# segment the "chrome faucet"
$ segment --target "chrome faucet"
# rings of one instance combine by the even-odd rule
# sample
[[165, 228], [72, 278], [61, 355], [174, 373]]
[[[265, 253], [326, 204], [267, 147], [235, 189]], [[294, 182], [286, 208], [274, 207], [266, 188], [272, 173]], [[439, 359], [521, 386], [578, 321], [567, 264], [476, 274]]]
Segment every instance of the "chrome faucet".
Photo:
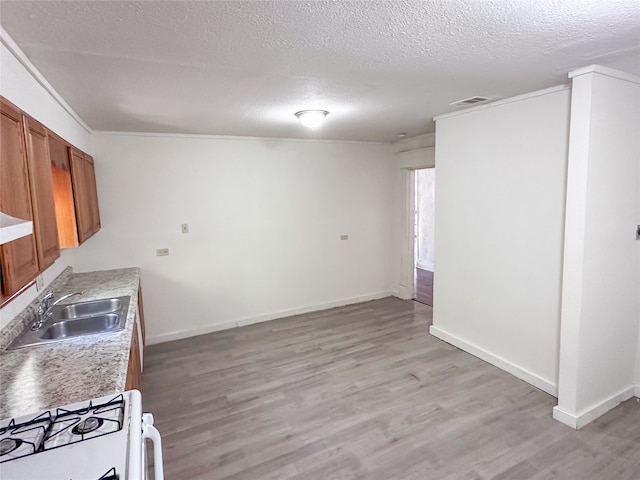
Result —
[[38, 304], [36, 308], [36, 320], [30, 330], [37, 330], [41, 328], [46, 321], [51, 315], [51, 307], [72, 296], [84, 294], [84, 291], [80, 291], [67, 294], [54, 301], [53, 302], [54, 296], [53, 292], [47, 293]]
[[50, 310], [51, 306], [54, 296], [53, 292], [49, 292], [41, 299], [36, 308], [36, 320], [32, 326], [30, 330], [36, 330], [40, 329], [46, 320], [47, 314]]
[[62, 301], [72, 296], [79, 295], [81, 295], [85, 293], [84, 291], [78, 291], [80, 292], [75, 292], [64, 295], [58, 299], [54, 301], [51, 305], [52, 306], [59, 304]]

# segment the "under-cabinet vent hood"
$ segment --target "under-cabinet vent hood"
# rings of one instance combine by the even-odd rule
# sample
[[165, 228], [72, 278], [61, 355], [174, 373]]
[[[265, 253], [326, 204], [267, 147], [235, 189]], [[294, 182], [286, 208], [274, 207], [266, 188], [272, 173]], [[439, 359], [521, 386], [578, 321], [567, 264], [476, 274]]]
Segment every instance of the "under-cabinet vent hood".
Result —
[[29, 235], [33, 233], [33, 225], [32, 221], [19, 219], [11, 216], [4, 213], [0, 212], [0, 244], [4, 244], [19, 238]]

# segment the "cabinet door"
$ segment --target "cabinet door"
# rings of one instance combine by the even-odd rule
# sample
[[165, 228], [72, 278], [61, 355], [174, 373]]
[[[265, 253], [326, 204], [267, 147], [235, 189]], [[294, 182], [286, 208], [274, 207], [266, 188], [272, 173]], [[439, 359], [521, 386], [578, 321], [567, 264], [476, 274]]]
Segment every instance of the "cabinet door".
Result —
[[[19, 111], [7, 102], [1, 101], [0, 106], [1, 119], [0, 134], [0, 211], [15, 217], [28, 220], [33, 220], [27, 162], [25, 151], [22, 119]], [[2, 299], [15, 293], [34, 279], [38, 273], [38, 266], [35, 239], [34, 235], [29, 235], [10, 242], [0, 247], [2, 266]]]
[[142, 377], [140, 361], [139, 338], [137, 333], [138, 329], [137, 325], [134, 325], [134, 329], [132, 333], [132, 339], [129, 358], [129, 361], [125, 386], [125, 390], [131, 390], [133, 389], [142, 390]]
[[146, 342], [146, 337], [145, 324], [143, 307], [142, 296], [142, 292], [141, 285], [139, 285], [138, 292], [138, 306], [139, 318], [142, 341], [140, 348], [143, 349]]
[[45, 271], [60, 255], [53, 192], [53, 182], [49, 151], [48, 134], [46, 129], [40, 123], [29, 117], [23, 115], [26, 138], [26, 146], [34, 219], [34, 227], [39, 267], [40, 271]]
[[93, 234], [92, 220], [91, 196], [87, 180], [88, 176], [87, 171], [87, 163], [82, 152], [72, 148], [70, 157], [76, 218], [79, 243], [82, 243]]
[[139, 320], [139, 316], [137, 312], [136, 317], [136, 331], [134, 332], [138, 337], [138, 344], [139, 354], [140, 368], [141, 374], [144, 370], [144, 343], [142, 337], [141, 324]]
[[85, 154], [85, 165], [86, 185], [88, 192], [88, 197], [90, 201], [91, 221], [91, 226], [92, 234], [96, 233], [101, 227], [100, 221], [99, 204], [98, 200], [96, 180], [94, 160], [91, 156]]
[[53, 179], [54, 200], [55, 206], [55, 212], [58, 234], [58, 238], [61, 248], [66, 248], [75, 247], [79, 245], [72, 181], [70, 159], [70, 147], [64, 140], [49, 131], [49, 145], [51, 168]]

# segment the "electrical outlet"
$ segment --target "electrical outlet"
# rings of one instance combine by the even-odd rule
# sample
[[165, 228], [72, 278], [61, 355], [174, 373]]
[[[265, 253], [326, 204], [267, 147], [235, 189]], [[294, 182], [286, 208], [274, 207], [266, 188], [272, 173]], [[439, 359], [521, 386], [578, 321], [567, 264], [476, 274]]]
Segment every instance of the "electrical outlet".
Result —
[[341, 235], [340, 238], [340, 240], [348, 240], [349, 236], [348, 238], [348, 235]]
[[168, 256], [169, 254], [169, 249], [167, 248], [163, 248], [161, 249], [157, 249], [156, 251], [156, 255], [159, 256]]
[[39, 291], [43, 289], [44, 287], [44, 279], [42, 275], [41, 274], [36, 276], [36, 290]]
[[185, 224], [181, 224], [181, 230], [183, 234], [185, 234], [189, 233], [189, 228], [188, 224], [184, 223]]

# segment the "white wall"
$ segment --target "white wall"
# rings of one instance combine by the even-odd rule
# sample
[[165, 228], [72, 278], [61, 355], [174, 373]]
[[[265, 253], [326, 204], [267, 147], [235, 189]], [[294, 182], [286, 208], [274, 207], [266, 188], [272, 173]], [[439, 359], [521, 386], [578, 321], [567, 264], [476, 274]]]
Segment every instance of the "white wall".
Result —
[[436, 160], [437, 166], [434, 299], [433, 334], [507, 370], [552, 394], [556, 391], [558, 368], [564, 210], [570, 99], [568, 87], [557, 87], [436, 118]]
[[[102, 225], [101, 235], [90, 239], [72, 258], [77, 271], [137, 265], [141, 269], [148, 333], [151, 342], [170, 339], [302, 311], [388, 295], [391, 191], [391, 146], [379, 144], [167, 136], [95, 135], [94, 148]], [[170, 248], [169, 257], [157, 257], [155, 249]], [[189, 223], [190, 233], [181, 234], [180, 224]], [[350, 238], [341, 242], [342, 233]]]
[[[640, 398], [640, 312], [638, 318], [638, 342], [636, 354], [636, 360], [635, 383], [635, 396]], [[637, 225], [640, 225], [640, 193], [638, 196]], [[640, 273], [640, 253], [638, 253], [638, 270]], [[638, 184], [640, 187], [640, 167], [638, 170]], [[638, 297], [640, 303], [640, 281], [638, 287]], [[640, 251], [640, 241], [637, 241], [637, 247]]]
[[640, 80], [622, 73], [596, 67], [573, 72], [571, 126], [565, 243], [559, 402], [554, 414], [559, 420], [579, 428], [633, 394], [638, 344], [640, 273], [639, 265], [640, 243], [635, 240], [635, 227], [639, 220], [640, 160]]
[[[0, 43], [0, 94], [58, 134], [83, 150], [91, 153], [90, 143], [91, 139], [87, 130], [77, 122], [31, 74], [16, 58], [4, 43]], [[34, 284], [0, 310], [0, 328], [5, 326], [38, 295]], [[61, 257], [42, 274], [46, 286], [69, 265], [68, 252], [63, 251]], [[3, 30], [0, 36], [2, 41], [11, 45], [12, 41]]]

